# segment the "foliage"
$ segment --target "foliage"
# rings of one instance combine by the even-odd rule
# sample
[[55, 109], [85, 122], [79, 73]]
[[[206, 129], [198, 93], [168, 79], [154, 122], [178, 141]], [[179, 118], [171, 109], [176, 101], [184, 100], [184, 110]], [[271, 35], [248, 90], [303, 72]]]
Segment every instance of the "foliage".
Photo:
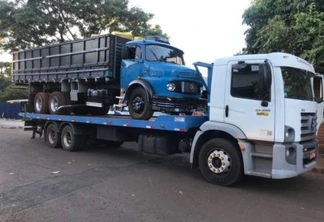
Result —
[[8, 88], [2, 93], [0, 93], [0, 103], [3, 103], [9, 100], [22, 99], [27, 99], [28, 97], [28, 91], [23, 89], [14, 89]]
[[11, 63], [4, 62], [0, 62], [0, 103], [5, 102], [8, 100], [20, 99], [24, 99], [28, 98], [28, 91], [24, 89], [16, 89], [10, 88], [11, 84]]
[[247, 47], [242, 51], [245, 53], [265, 53], [277, 51], [291, 53], [301, 57], [312, 63], [318, 72], [324, 72], [324, 0], [254, 0], [251, 6], [243, 13], [243, 23], [249, 26], [249, 28], [246, 32], [246, 39]]
[[89, 37], [93, 34], [100, 34], [115, 31], [133, 31], [133, 35], [143, 36], [149, 33], [160, 34], [158, 35], [166, 36], [158, 25], [154, 26], [147, 24], [153, 18], [153, 14], [144, 12], [141, 8], [135, 7], [128, 8], [128, 0], [17, 0], [13, 1], [5, 0], [0, 0], [0, 50], [10, 50], [25, 49], [30, 47], [46, 45], [80, 38]]
[[7, 87], [11, 84], [10, 78], [11, 74], [11, 64], [7, 62], [0, 62], [0, 93], [3, 93]]

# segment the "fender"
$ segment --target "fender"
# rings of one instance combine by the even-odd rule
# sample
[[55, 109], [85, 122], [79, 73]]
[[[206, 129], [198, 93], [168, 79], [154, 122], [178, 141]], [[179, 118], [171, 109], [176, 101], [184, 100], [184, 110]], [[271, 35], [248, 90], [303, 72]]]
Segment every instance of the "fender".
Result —
[[247, 138], [243, 131], [239, 128], [237, 126], [225, 123], [219, 122], [207, 121], [200, 126], [200, 130], [198, 131], [197, 132], [194, 138], [191, 148], [190, 158], [190, 162], [191, 164], [195, 164], [195, 160], [197, 159], [197, 155], [199, 155], [199, 152], [200, 146], [196, 151], [197, 145], [200, 141], [201, 136], [205, 134], [206, 132], [210, 132], [214, 131], [223, 132], [238, 140], [243, 140]]
[[245, 139], [247, 138], [243, 131], [241, 129], [234, 125], [226, 123], [221, 122], [207, 121], [200, 126], [200, 130], [204, 132], [206, 131], [213, 130], [226, 132], [232, 136], [237, 139]]
[[126, 92], [124, 97], [124, 101], [128, 101], [131, 92], [135, 87], [140, 86], [144, 88], [146, 93], [146, 97], [147, 101], [151, 101], [150, 100], [153, 96], [155, 94], [153, 89], [149, 82], [148, 82], [145, 80], [141, 79], [137, 79], [137, 80], [132, 81], [128, 86], [126, 90]]

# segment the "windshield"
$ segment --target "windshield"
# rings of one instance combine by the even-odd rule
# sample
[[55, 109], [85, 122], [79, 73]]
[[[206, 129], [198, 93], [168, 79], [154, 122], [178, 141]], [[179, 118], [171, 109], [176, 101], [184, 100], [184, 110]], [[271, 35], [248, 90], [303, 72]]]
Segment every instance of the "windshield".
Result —
[[184, 65], [183, 56], [183, 52], [177, 49], [171, 48], [165, 46], [155, 45], [149, 45], [147, 46], [146, 47], [146, 60], [149, 61], [157, 61], [164, 62], [173, 63], [181, 65]]
[[312, 77], [314, 77], [314, 74], [310, 72], [300, 69], [288, 67], [281, 67], [284, 84], [284, 90], [285, 98], [289, 98], [296, 99], [313, 101], [314, 100], [311, 82]]

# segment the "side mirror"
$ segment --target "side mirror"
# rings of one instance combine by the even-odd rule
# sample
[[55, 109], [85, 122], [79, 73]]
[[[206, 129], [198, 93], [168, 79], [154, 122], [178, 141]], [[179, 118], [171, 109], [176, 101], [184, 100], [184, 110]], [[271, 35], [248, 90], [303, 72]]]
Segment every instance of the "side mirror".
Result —
[[122, 59], [126, 59], [125, 60], [129, 59], [129, 48], [127, 47], [123, 47], [122, 50]]
[[272, 79], [270, 65], [267, 63], [263, 63], [259, 65], [259, 74], [258, 72], [259, 78], [259, 91], [264, 102], [265, 101], [270, 101]]
[[314, 81], [313, 86], [315, 97], [315, 101], [318, 103], [322, 103], [323, 101], [323, 82], [322, 77], [318, 76], [316, 76], [315, 78], [314, 76]]

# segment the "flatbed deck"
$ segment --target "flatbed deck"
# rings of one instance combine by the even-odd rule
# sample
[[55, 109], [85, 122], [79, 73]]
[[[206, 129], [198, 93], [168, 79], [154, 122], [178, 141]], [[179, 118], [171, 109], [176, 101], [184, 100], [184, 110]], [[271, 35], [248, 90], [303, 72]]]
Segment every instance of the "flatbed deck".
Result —
[[82, 123], [87, 124], [105, 125], [121, 127], [126, 127], [148, 129], [153, 129], [167, 131], [175, 131], [186, 132], [190, 130], [190, 129], [199, 128], [204, 122], [208, 120], [208, 116], [185, 116], [167, 115], [163, 115], [156, 117], [154, 117], [149, 120], [137, 120], [133, 119], [129, 116], [112, 115], [98, 116], [86, 116], [64, 115], [41, 114], [29, 113], [20, 113], [19, 115], [24, 118], [31, 120], [57, 121], [62, 122]]

